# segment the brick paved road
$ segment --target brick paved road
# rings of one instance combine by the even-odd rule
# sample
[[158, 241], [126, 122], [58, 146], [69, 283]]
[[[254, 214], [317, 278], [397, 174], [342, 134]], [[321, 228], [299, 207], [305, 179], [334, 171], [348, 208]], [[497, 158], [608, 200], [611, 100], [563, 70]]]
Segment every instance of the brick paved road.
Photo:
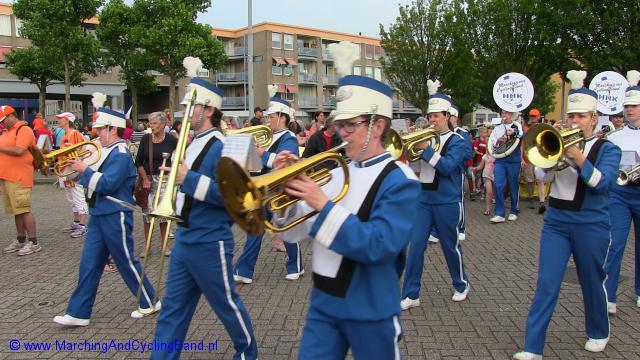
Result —
[[[465, 259], [472, 288], [468, 302], [452, 303], [450, 280], [439, 245], [429, 247], [423, 281], [422, 305], [403, 314], [404, 339], [401, 343], [401, 351], [405, 359], [507, 359], [522, 346], [526, 317], [535, 286], [539, 230], [542, 222], [540, 216], [525, 208], [517, 223], [490, 225], [483, 215], [480, 203], [469, 203], [468, 240], [464, 242]], [[125, 358], [145, 358], [149, 355], [126, 351], [110, 351], [103, 355], [98, 352], [65, 352], [61, 351], [13, 352], [9, 349], [9, 339], [39, 342], [69, 341], [152, 340], [155, 327], [155, 318], [133, 320], [128, 316], [135, 306], [135, 301], [117, 274], [105, 274], [102, 280], [90, 326], [85, 328], [62, 328], [52, 322], [53, 316], [64, 313], [69, 296], [77, 281], [78, 262], [82, 240], [70, 239], [59, 231], [67, 222], [69, 212], [63, 193], [48, 185], [36, 185], [34, 192], [39, 239], [44, 249], [40, 253], [21, 258], [11, 254], [0, 254], [0, 358]], [[296, 357], [310, 286], [310, 276], [306, 275], [298, 282], [284, 281], [285, 256], [274, 251], [266, 241], [257, 267], [254, 284], [239, 287], [239, 292], [251, 314], [261, 359], [292, 359]], [[611, 319], [612, 338], [605, 354], [593, 355], [581, 349], [586, 339], [583, 330], [584, 321], [580, 291], [570, 273], [562, 289], [560, 300], [548, 332], [546, 358], [577, 359], [603, 358], [618, 359], [640, 359], [640, 309], [635, 307], [632, 282], [633, 245], [629, 243], [622, 272], [624, 278], [618, 300], [618, 315]], [[190, 327], [189, 340], [211, 342], [218, 340], [218, 349], [212, 352], [183, 352], [183, 359], [230, 359], [234, 351], [222, 325], [205, 302], [201, 301]], [[14, 235], [13, 219], [4, 215], [0, 219], [3, 242], [8, 242]], [[158, 250], [156, 247], [150, 273], [154, 279], [159, 270]], [[142, 243], [142, 229], [139, 217], [135, 224], [138, 250]], [[244, 236], [237, 236], [236, 256], [244, 243]], [[310, 250], [305, 245], [305, 261], [309, 264]]]

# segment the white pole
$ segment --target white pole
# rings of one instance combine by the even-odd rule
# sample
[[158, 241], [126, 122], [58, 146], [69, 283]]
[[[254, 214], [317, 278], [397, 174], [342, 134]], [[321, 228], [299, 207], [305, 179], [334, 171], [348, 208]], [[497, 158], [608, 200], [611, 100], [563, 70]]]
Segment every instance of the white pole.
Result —
[[247, 47], [247, 55], [248, 77], [248, 106], [249, 118], [253, 117], [254, 101], [253, 72], [253, 44], [252, 21], [252, 0], [248, 0], [248, 18]]

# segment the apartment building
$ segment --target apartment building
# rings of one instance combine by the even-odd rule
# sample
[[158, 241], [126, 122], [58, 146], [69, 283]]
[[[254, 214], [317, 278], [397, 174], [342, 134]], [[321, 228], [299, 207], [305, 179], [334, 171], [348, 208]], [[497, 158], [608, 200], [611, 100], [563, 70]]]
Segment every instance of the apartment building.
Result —
[[[335, 108], [335, 94], [338, 83], [338, 77], [333, 60], [327, 50], [329, 44], [345, 40], [351, 41], [359, 46], [359, 56], [353, 67], [352, 74], [368, 76], [386, 83], [380, 61], [382, 54], [380, 39], [325, 30], [268, 22], [264, 22], [253, 26], [254, 100], [255, 106], [267, 107], [268, 103], [267, 85], [274, 84], [278, 87], [277, 97], [290, 101], [296, 110], [297, 119], [309, 120], [314, 112], [320, 110], [328, 112]], [[248, 103], [247, 27], [236, 30], [216, 29], [212, 32], [223, 44], [229, 60], [226, 66], [215, 74], [214, 82], [226, 92], [222, 107], [225, 113], [232, 116], [249, 117], [253, 115]], [[396, 90], [393, 96], [394, 113], [400, 116], [409, 116], [416, 117], [421, 111], [402, 99]]]

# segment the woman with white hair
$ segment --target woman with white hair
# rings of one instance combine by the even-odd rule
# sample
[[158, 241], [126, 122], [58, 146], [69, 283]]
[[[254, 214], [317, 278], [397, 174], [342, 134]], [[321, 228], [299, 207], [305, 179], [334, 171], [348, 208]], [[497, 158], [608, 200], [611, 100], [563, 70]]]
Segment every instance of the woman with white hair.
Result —
[[548, 171], [546, 175], [553, 180], [550, 195], [549, 206], [541, 234], [538, 279], [526, 326], [524, 351], [515, 354], [513, 359], [524, 360], [542, 359], [547, 329], [553, 313], [569, 258], [573, 255], [583, 295], [587, 340], [584, 349], [591, 352], [600, 352], [604, 350], [609, 339], [609, 320], [607, 310], [607, 295], [603, 285], [606, 278], [604, 267], [610, 243], [609, 206], [609, 192], [616, 178], [621, 155], [620, 149], [610, 142], [595, 137], [595, 128], [598, 123], [597, 106], [597, 93], [582, 86], [587, 73], [583, 71], [569, 71], [567, 76], [572, 82], [567, 103], [568, 122], [571, 127], [580, 128], [586, 139], [583, 149], [573, 146], [566, 147], [563, 155], [571, 165], [561, 170]]

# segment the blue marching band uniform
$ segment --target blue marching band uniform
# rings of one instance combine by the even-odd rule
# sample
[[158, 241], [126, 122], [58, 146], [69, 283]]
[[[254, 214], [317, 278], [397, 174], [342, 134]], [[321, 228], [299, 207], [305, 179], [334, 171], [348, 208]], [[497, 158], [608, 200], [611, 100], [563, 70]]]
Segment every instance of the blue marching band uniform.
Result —
[[[402, 294], [402, 308], [406, 309], [419, 305], [419, 295], [421, 287], [421, 279], [424, 266], [424, 258], [427, 247], [427, 239], [434, 228], [438, 235], [456, 294], [455, 299], [466, 297], [469, 287], [468, 278], [464, 270], [463, 255], [459, 237], [460, 232], [459, 225], [463, 215], [462, 175], [463, 163], [468, 154], [467, 144], [462, 136], [452, 131], [448, 130], [440, 133], [440, 146], [437, 152], [429, 145], [423, 152], [420, 164], [420, 180], [422, 188], [419, 196], [421, 221], [414, 225], [404, 279]], [[449, 97], [435, 91], [430, 97], [428, 113], [447, 112], [447, 117], [451, 104]]]
[[[313, 255], [313, 284], [310, 303], [299, 352], [299, 359], [343, 359], [350, 347], [356, 359], [400, 359], [398, 342], [402, 332], [399, 317], [400, 309], [398, 301], [400, 294], [399, 280], [404, 264], [404, 250], [408, 243], [414, 224], [418, 222], [416, 197], [421, 186], [408, 166], [394, 161], [389, 153], [385, 152], [363, 161], [353, 161], [348, 165], [349, 183], [358, 185], [350, 187], [345, 197], [336, 203], [328, 201], [318, 215], [282, 234], [286, 242], [312, 238]], [[340, 86], [350, 97], [337, 103], [336, 123], [356, 117], [360, 114], [391, 116], [391, 88], [373, 79], [350, 75], [341, 79]], [[344, 173], [341, 168], [332, 170], [333, 180], [321, 188], [330, 199], [338, 194], [344, 181]], [[281, 223], [309, 212], [309, 205], [299, 201], [286, 215], [276, 214], [276, 222]], [[374, 111], [371, 104], [376, 104]]]
[[[515, 220], [519, 212], [518, 206], [519, 204], [519, 180], [521, 164], [522, 159], [520, 142], [524, 134], [521, 124], [512, 119], [510, 124], [503, 124], [494, 128], [495, 135], [491, 134], [497, 139], [506, 134], [509, 128], [513, 130], [513, 136], [517, 138], [515, 149], [512, 153], [502, 158], [496, 158], [494, 170], [495, 188], [495, 216], [490, 220], [493, 222], [499, 222], [504, 221], [506, 212], [504, 200], [506, 186], [509, 186], [511, 205], [509, 218]], [[494, 144], [490, 144], [487, 146], [494, 146]], [[498, 221], [498, 217], [503, 218]]]
[[[189, 169], [177, 195], [176, 206], [178, 215], [182, 218], [176, 234], [176, 244], [173, 249], [169, 265], [166, 292], [163, 301], [163, 308], [158, 318], [155, 339], [158, 344], [169, 344], [184, 340], [192, 317], [202, 294], [228, 331], [236, 351], [233, 359], [257, 359], [257, 347], [251, 322], [247, 311], [235, 290], [232, 269], [234, 243], [231, 229], [232, 221], [224, 207], [216, 179], [216, 168], [221, 155], [224, 137], [216, 128], [208, 128], [198, 133], [186, 151], [185, 164]], [[190, 85], [196, 87], [197, 93], [196, 104], [204, 110], [205, 106], [219, 108], [222, 100], [222, 91], [213, 85], [201, 79], [193, 78]], [[181, 352], [168, 347], [154, 350], [151, 359], [178, 359]]]
[[[462, 163], [462, 180], [461, 185], [464, 189], [464, 183], [468, 176], [472, 176], [472, 174], [467, 172], [467, 161], [473, 157], [473, 147], [471, 135], [465, 128], [457, 126], [452, 130], [456, 133], [462, 136], [465, 142], [466, 148], [466, 153]], [[465, 202], [464, 191], [461, 191], [461, 200], [462, 206], [460, 220], [458, 224], [459, 240], [464, 240], [466, 237], [466, 225]], [[454, 104], [451, 105], [451, 116], [459, 117], [459, 108]], [[470, 199], [472, 199], [474, 188], [469, 188]]]
[[[636, 180], [631, 182], [625, 186], [615, 184], [611, 192], [609, 205], [610, 209], [611, 233], [612, 241], [605, 269], [608, 276], [606, 284], [610, 313], [616, 313], [617, 291], [621, 265], [632, 221], [634, 226], [635, 240], [635, 293], [637, 297], [636, 305], [640, 308], [640, 181]], [[623, 171], [628, 171], [634, 166], [639, 166], [637, 162], [640, 157], [640, 123], [639, 119], [633, 119], [633, 126], [631, 119], [627, 119], [631, 122], [621, 129], [607, 135], [607, 139], [621, 148], [622, 152], [628, 152], [632, 160], [620, 167]], [[640, 106], [640, 86], [638, 86], [638, 79], [640, 75], [636, 70], [628, 71], [629, 85], [625, 95], [624, 106]], [[631, 79], [635, 74], [635, 79]]]
[[[244, 249], [235, 266], [234, 273], [236, 281], [243, 283], [252, 283], [255, 267], [260, 252], [264, 231], [256, 236], [247, 234], [247, 239]], [[261, 159], [263, 166], [262, 173], [267, 173], [272, 169], [274, 160], [277, 154], [283, 151], [288, 151], [294, 154], [298, 154], [298, 143], [296, 137], [286, 128], [273, 133], [272, 145], [262, 154]], [[304, 272], [303, 267], [300, 245], [297, 243], [286, 243], [284, 244], [288, 258], [286, 265], [287, 276], [284, 278], [294, 280]], [[284, 100], [277, 98], [272, 98], [270, 102], [270, 106], [265, 115], [273, 114], [289, 114], [290, 108], [290, 104]]]
[[[133, 221], [132, 210], [107, 199], [110, 196], [129, 203], [134, 203], [133, 194], [136, 178], [136, 170], [126, 143], [120, 139], [102, 147], [99, 161], [83, 171], [78, 181], [87, 191], [90, 219], [87, 235], [80, 260], [78, 284], [69, 301], [65, 316], [55, 316], [54, 321], [62, 325], [85, 326], [89, 323], [101, 276], [110, 254], [119, 268], [119, 273], [132, 294], [137, 295], [140, 282], [141, 266], [134, 256], [134, 243], [132, 235]], [[109, 109], [100, 108], [93, 128], [108, 127], [125, 128], [125, 115]], [[151, 309], [154, 290], [146, 278], [141, 293], [139, 308], [144, 309]], [[136, 310], [130, 316], [137, 318], [143, 316]]]
[[[543, 353], [547, 329], [556, 305], [561, 285], [569, 258], [573, 255], [582, 291], [585, 310], [586, 332], [589, 339], [585, 345], [586, 350], [594, 352], [603, 351], [609, 338], [609, 320], [607, 310], [607, 295], [604, 284], [606, 277], [604, 267], [610, 244], [609, 203], [609, 193], [617, 176], [617, 170], [621, 155], [620, 149], [608, 141], [589, 136], [582, 151], [586, 159], [581, 169], [573, 164], [561, 171], [549, 170], [544, 177], [553, 180], [550, 193], [549, 206], [541, 233], [538, 278], [535, 293], [526, 324], [524, 352], [515, 354], [514, 358], [519, 360], [540, 359]], [[586, 72], [569, 72], [568, 77], [572, 80], [567, 113], [589, 113], [592, 123], [595, 119], [597, 95], [591, 90], [581, 87]]]

